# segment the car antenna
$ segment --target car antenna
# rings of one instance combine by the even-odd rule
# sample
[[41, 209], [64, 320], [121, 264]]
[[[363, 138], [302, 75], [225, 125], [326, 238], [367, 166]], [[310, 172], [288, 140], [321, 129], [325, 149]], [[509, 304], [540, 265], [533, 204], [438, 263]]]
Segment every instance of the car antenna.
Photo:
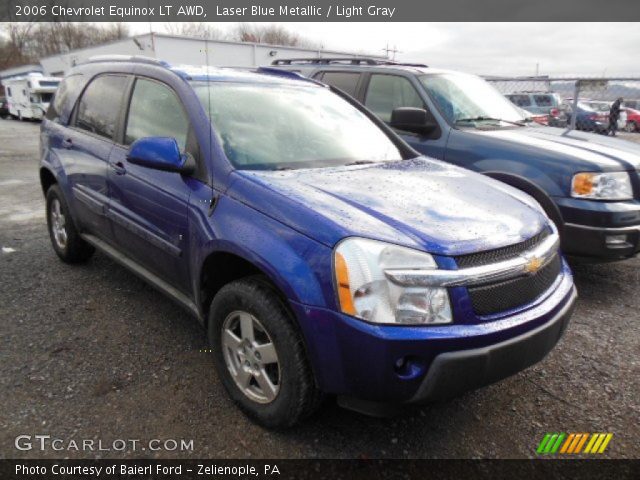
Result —
[[[206, 72], [207, 92], [207, 99], [208, 103], [207, 107], [207, 111], [209, 119], [209, 155], [212, 155], [213, 134], [212, 130], [213, 126], [211, 119], [211, 105], [210, 70], [209, 47], [209, 39], [205, 38], [205, 54], [207, 70]], [[209, 217], [213, 214], [218, 202], [219, 196], [214, 187], [213, 169], [210, 169], [210, 185], [212, 192], [208, 213]]]

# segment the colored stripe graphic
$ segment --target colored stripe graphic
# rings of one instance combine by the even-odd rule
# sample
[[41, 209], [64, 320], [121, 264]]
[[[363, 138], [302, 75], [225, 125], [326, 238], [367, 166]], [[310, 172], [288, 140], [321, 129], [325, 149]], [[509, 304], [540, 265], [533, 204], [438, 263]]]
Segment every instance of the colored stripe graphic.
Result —
[[602, 454], [606, 449], [613, 436], [613, 433], [572, 433], [568, 434], [564, 433], [546, 433], [535, 452], [539, 454], [554, 454], [558, 453], [565, 454], [578, 454], [582, 453], [589, 454]]
[[588, 436], [588, 434], [584, 433], [582, 433], [580, 439], [575, 448], [571, 453], [580, 453], [581, 450], [583, 446], [587, 440]]

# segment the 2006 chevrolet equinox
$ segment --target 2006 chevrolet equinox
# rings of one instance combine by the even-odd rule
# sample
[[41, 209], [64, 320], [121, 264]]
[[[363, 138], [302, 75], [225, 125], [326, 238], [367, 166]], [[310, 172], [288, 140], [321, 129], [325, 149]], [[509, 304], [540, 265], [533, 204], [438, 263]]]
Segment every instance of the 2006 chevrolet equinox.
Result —
[[[528, 196], [490, 178], [419, 155], [371, 113], [343, 94], [292, 73], [263, 69], [251, 72], [201, 67], [175, 67], [143, 57], [99, 58], [73, 68], [62, 83], [42, 125], [40, 174], [53, 249], [65, 263], [85, 262], [97, 248], [136, 273], [188, 309], [206, 326], [218, 375], [233, 400], [256, 421], [270, 427], [291, 426], [312, 412], [325, 394], [336, 395], [341, 405], [370, 413], [382, 406], [441, 400], [511, 375], [542, 359], [556, 344], [569, 322], [576, 296], [570, 271], [558, 250], [558, 233], [538, 204]], [[416, 110], [400, 109], [393, 114], [398, 122], [415, 120]]]

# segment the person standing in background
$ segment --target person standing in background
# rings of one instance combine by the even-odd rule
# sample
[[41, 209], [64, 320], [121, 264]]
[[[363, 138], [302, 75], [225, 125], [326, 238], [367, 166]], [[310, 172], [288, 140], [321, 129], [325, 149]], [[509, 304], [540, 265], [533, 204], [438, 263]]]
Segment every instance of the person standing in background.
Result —
[[622, 96], [612, 103], [609, 114], [609, 127], [607, 133], [613, 135], [611, 136], [616, 136], [616, 133], [621, 111], [621, 105], [623, 101]]

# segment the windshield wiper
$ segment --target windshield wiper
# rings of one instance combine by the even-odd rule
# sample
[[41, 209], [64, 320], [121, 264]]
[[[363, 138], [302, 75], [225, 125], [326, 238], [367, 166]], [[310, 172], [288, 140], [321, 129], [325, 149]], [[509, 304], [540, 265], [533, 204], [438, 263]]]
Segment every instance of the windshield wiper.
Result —
[[503, 122], [519, 126], [526, 126], [522, 121], [516, 122], [518, 121], [513, 121], [497, 118], [482, 116], [476, 116], [478, 117], [463, 118], [455, 120], [455, 124], [463, 122], [468, 123], [466, 122], [485, 121], [492, 121]]

